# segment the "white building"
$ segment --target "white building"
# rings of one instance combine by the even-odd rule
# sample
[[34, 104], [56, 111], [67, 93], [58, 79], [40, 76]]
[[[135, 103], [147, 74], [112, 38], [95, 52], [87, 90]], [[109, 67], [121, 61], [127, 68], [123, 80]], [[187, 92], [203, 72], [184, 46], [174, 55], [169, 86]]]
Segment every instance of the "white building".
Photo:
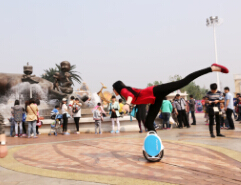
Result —
[[173, 100], [176, 95], [176, 94], [180, 94], [181, 98], [185, 98], [183, 99], [187, 100], [188, 95], [186, 91], [183, 93], [179, 90], [178, 90], [176, 91], [175, 91], [171, 93], [167, 96], [167, 100]]
[[235, 95], [237, 93], [241, 93], [241, 74], [234, 74], [235, 89]]

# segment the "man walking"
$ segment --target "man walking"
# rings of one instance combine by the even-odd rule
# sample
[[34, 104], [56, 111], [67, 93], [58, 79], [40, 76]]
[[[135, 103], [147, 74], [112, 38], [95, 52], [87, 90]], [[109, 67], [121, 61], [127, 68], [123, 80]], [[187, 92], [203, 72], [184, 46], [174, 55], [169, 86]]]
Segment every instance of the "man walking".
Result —
[[180, 98], [180, 94], [177, 94], [176, 96], [176, 100], [174, 102], [174, 108], [177, 115], [178, 120], [179, 124], [178, 128], [179, 126], [179, 128], [183, 128], [182, 121], [185, 127], [186, 126], [188, 128], [190, 127], [188, 122], [185, 108], [186, 104], [185, 100], [182, 98]]
[[225, 109], [227, 117], [228, 123], [229, 121], [229, 126], [230, 126], [229, 130], [234, 130], [235, 128], [234, 123], [232, 118], [233, 108], [234, 110], [233, 101], [233, 96], [230, 92], [230, 91], [229, 87], [225, 87], [224, 89], [225, 95], [226, 93], [225, 100]]
[[193, 119], [193, 123], [190, 125], [196, 125], [195, 110], [195, 103], [196, 105], [195, 100], [193, 97], [193, 95], [190, 95], [189, 105], [191, 113], [192, 119]]
[[223, 103], [224, 101], [221, 92], [217, 90], [217, 84], [215, 83], [213, 84], [211, 84], [210, 87], [211, 91], [208, 92], [206, 96], [207, 96], [208, 99], [206, 101], [209, 105], [208, 111], [209, 119], [209, 128], [210, 134], [212, 138], [215, 138], [215, 136], [213, 133], [214, 117], [215, 115], [216, 125], [216, 132], [218, 137], [226, 137], [220, 133], [220, 114], [219, 116], [220, 108], [220, 103]]

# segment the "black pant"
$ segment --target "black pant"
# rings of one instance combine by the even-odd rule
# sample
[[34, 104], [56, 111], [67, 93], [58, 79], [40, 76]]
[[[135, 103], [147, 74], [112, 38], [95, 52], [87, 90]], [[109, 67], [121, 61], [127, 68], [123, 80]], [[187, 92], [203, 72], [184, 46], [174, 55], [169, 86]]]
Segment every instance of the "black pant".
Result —
[[212, 70], [209, 66], [208, 68], [203, 69], [190, 74], [183, 79], [178, 81], [168, 83], [156, 86], [153, 89], [153, 93], [156, 98], [155, 103], [153, 104], [151, 104], [148, 114], [146, 118], [145, 126], [147, 127], [149, 131], [151, 130], [155, 130], [153, 123], [157, 115], [158, 114], [164, 98], [166, 96], [172, 92], [185, 86], [189, 84], [190, 82], [199, 77], [210, 72], [212, 72]]
[[189, 126], [189, 123], [187, 118], [187, 114], [185, 110], [178, 110], [178, 116], [177, 116], [179, 124], [179, 127], [183, 127], [183, 123], [184, 125], [185, 126]]
[[191, 111], [191, 115], [193, 119], [193, 124], [196, 124], [195, 111]]
[[79, 123], [80, 117], [74, 117], [74, 119], [76, 126], [77, 132], [79, 132]]
[[63, 132], [67, 132], [67, 130], [68, 118], [66, 113], [64, 113], [63, 116]]
[[234, 123], [232, 117], [233, 110], [231, 109], [227, 109], [226, 113], [227, 115], [227, 119], [229, 123], [229, 127], [232, 129], [235, 129]]
[[26, 134], [27, 134], [25, 124], [25, 122], [22, 122], [23, 133]]
[[214, 112], [213, 107], [209, 107], [209, 128], [210, 134], [213, 134], [214, 116], [215, 117], [216, 123], [216, 132], [218, 136], [220, 133], [220, 117], [219, 112], [215, 113]]
[[36, 134], [39, 134], [38, 128], [40, 127], [38, 126], [36, 126]]

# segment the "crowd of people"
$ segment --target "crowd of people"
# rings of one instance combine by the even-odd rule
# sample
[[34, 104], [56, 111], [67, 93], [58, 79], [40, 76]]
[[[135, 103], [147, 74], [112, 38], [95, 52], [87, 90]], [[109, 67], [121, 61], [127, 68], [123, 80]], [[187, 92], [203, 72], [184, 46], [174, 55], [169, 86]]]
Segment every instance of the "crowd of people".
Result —
[[[216, 124], [216, 135], [220, 137], [224, 137], [219, 130], [224, 129], [235, 130], [232, 114], [233, 114], [237, 121], [241, 121], [241, 97], [239, 93], [236, 97], [233, 102], [233, 96], [230, 92], [229, 88], [226, 86], [223, 93], [217, 89], [217, 84], [210, 84], [210, 90], [205, 97], [203, 97], [202, 103], [205, 114], [206, 121], [212, 138], [215, 137], [213, 130], [213, 126]], [[11, 111], [12, 117], [8, 119], [11, 123], [10, 135], [13, 136], [13, 131], [15, 128], [15, 133], [14, 137], [24, 137], [31, 138], [29, 137], [37, 138], [40, 133], [38, 128], [41, 127], [41, 123], [38, 106], [40, 105], [40, 100], [31, 98], [30, 100], [25, 102], [25, 107], [20, 106], [19, 100], [16, 100]], [[160, 108], [158, 117], [162, 120], [162, 129], [170, 129], [172, 124], [176, 123], [178, 128], [184, 128], [182, 127], [190, 128], [191, 125], [196, 125], [195, 106], [196, 103], [193, 95], [190, 95], [188, 101], [181, 97], [178, 93], [172, 101], [164, 99]], [[102, 134], [101, 123], [104, 119], [103, 118], [109, 115], [111, 119], [112, 125], [111, 133], [120, 133], [120, 117], [131, 114], [122, 109], [124, 105], [123, 103], [123, 99], [116, 100], [116, 96], [113, 95], [108, 108], [108, 114], [105, 112], [103, 107], [100, 102], [97, 105], [93, 110], [93, 119], [95, 123], [95, 134]], [[79, 134], [79, 123], [81, 116], [81, 108], [82, 104], [78, 98], [71, 96], [69, 104], [66, 98], [62, 99], [61, 107], [57, 104], [51, 113], [51, 118], [55, 120], [55, 116], [61, 114], [62, 116], [62, 131], [63, 135], [69, 135], [68, 128], [68, 119], [72, 117], [76, 126], [76, 130], [75, 134]], [[139, 104], [134, 106], [136, 111], [135, 118], [137, 119], [140, 133], [143, 133], [142, 125], [143, 123], [145, 131], [148, 131], [145, 125], [146, 118], [151, 104]], [[159, 127], [154, 120], [153, 125], [155, 129], [158, 129]], [[193, 122], [190, 124], [190, 112]], [[27, 124], [28, 129], [25, 128]], [[117, 125], [115, 130], [115, 124]]]

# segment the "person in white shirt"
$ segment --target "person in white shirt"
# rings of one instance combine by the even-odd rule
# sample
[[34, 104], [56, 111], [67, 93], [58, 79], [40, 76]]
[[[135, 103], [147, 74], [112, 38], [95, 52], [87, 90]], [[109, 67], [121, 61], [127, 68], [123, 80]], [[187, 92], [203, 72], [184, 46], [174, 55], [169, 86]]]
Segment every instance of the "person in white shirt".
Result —
[[68, 112], [68, 108], [66, 104], [67, 103], [67, 99], [65, 98], [63, 98], [62, 101], [62, 108], [63, 122], [63, 135], [69, 135], [69, 133], [67, 131], [68, 117], [67, 116]]
[[73, 116], [76, 126], [76, 134], [79, 134], [79, 122], [81, 115], [81, 108], [82, 104], [80, 103], [78, 98], [75, 98], [75, 101], [73, 101], [72, 108], [72, 112]]
[[72, 116], [72, 106], [75, 100], [75, 97], [73, 96], [71, 96], [68, 106], [69, 110]]

